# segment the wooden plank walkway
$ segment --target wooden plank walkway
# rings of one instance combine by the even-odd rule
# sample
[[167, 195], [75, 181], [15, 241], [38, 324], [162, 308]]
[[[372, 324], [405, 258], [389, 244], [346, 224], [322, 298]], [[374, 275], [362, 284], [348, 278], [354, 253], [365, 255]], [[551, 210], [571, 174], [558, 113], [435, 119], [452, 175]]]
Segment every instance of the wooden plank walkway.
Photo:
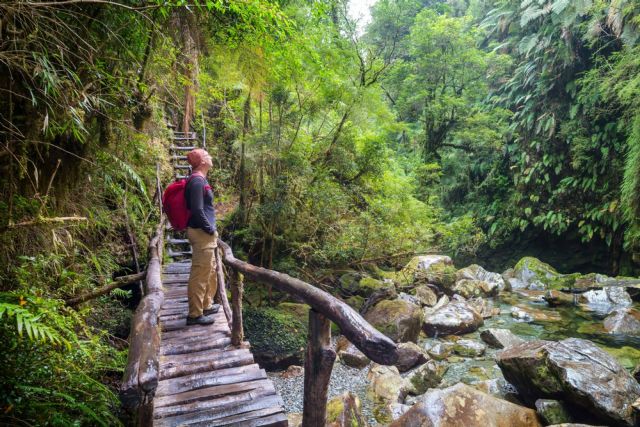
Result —
[[265, 371], [255, 364], [247, 342], [238, 348], [231, 345], [231, 334], [222, 308], [215, 316], [216, 323], [206, 326], [196, 325], [186, 326], [187, 302], [187, 284], [190, 261], [170, 263], [164, 267], [163, 282], [165, 298], [160, 314], [161, 336], [160, 359], [160, 379], [154, 400], [154, 426], [181, 426], [185, 425], [204, 426], [288, 426], [287, 418], [284, 412], [282, 399], [277, 394]]

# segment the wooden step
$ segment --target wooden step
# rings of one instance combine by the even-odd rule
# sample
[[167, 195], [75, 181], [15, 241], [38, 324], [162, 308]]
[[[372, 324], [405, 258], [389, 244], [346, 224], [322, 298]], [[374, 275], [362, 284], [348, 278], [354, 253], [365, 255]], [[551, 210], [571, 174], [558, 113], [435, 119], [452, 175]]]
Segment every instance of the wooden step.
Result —
[[170, 146], [169, 149], [175, 151], [191, 151], [197, 148], [199, 148], [195, 146]]
[[226, 368], [237, 367], [254, 363], [254, 359], [250, 352], [246, 352], [246, 353], [232, 357], [215, 360], [211, 360], [203, 361], [187, 365], [165, 368], [161, 368], [161, 380], [171, 378]]

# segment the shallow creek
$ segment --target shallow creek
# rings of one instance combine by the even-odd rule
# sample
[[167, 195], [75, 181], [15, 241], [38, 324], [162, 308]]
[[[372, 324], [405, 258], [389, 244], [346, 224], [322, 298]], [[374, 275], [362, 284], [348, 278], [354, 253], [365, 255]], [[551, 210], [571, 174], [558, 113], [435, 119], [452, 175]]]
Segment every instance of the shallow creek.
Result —
[[[507, 329], [525, 340], [542, 339], [556, 341], [571, 337], [581, 338], [590, 340], [614, 356], [626, 369], [632, 369], [640, 364], [640, 337], [625, 335], [609, 334], [604, 330], [603, 321], [611, 307], [580, 304], [574, 306], [550, 307], [541, 299], [544, 291], [524, 291], [504, 292], [499, 296], [492, 299], [495, 307], [500, 307], [500, 314], [484, 320], [484, 325], [476, 332], [464, 335], [465, 338], [480, 340], [480, 331], [489, 328], [502, 328]], [[498, 350], [488, 348], [484, 356], [476, 358], [464, 358], [453, 356], [449, 358], [449, 368], [443, 380], [446, 386], [460, 382], [469, 383], [475, 381], [502, 377], [500, 370], [492, 359]], [[539, 313], [540, 317], [547, 316], [548, 320], [521, 321], [511, 316], [511, 309], [514, 305], [532, 309]], [[432, 339], [422, 337], [418, 343], [422, 345]], [[639, 308], [640, 304], [634, 303], [634, 308]]]

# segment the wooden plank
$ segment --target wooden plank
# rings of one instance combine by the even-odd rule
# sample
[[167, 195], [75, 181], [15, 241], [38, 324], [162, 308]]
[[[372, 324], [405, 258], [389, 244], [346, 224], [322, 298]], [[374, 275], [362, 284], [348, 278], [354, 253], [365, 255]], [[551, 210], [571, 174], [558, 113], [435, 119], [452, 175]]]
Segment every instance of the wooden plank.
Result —
[[207, 422], [211, 425], [218, 425], [217, 420], [232, 416], [266, 408], [282, 406], [282, 399], [274, 393], [272, 384], [268, 381], [264, 381], [266, 388], [258, 388], [248, 392], [224, 396], [217, 399], [198, 401], [185, 405], [171, 406], [156, 408], [155, 421], [155, 426], [167, 426], [188, 425]]
[[160, 382], [156, 391], [156, 397], [184, 392], [190, 390], [219, 385], [236, 383], [260, 379], [267, 379], [266, 372], [256, 364], [242, 366], [183, 376], [161, 381]]
[[[182, 408], [177, 408], [175, 414], [181, 411], [185, 411], [187, 405], [203, 401], [217, 399], [229, 395], [237, 395], [243, 393], [248, 393], [257, 389], [275, 392], [273, 385], [268, 379], [257, 379], [256, 380], [244, 382], [211, 386], [160, 397], [154, 398], [154, 407], [159, 414], [163, 407], [178, 406], [182, 406]], [[195, 404], [194, 411], [199, 409]]]
[[178, 339], [186, 339], [187, 341], [191, 338], [199, 337], [205, 339], [206, 337], [211, 335], [212, 331], [224, 331], [230, 335], [229, 329], [221, 329], [214, 328], [215, 324], [221, 327], [225, 325], [221, 325], [216, 322], [214, 324], [206, 326], [198, 325], [179, 331], [168, 331], [162, 333], [162, 339], [167, 342]]
[[204, 361], [187, 365], [183, 365], [174, 367], [161, 369], [161, 375], [160, 380], [192, 374], [220, 369], [252, 364], [254, 363], [253, 357], [251, 353], [247, 352], [236, 357], [228, 358], [221, 360]]
[[184, 354], [177, 354], [165, 356], [162, 357], [161, 362], [163, 369], [181, 365], [186, 365], [203, 362], [209, 360], [211, 361], [226, 358], [237, 357], [246, 354], [251, 354], [249, 350], [245, 349], [240, 349], [228, 350], [224, 348], [212, 349], [208, 349], [205, 351], [192, 352]]
[[[278, 406], [265, 408], [215, 420], [215, 426], [236, 427], [264, 427], [268, 426], [275, 427], [288, 427], [288, 418], [283, 412], [282, 407]], [[198, 427], [203, 427], [212, 425], [210, 421], [206, 421], [201, 423], [190, 424], [191, 426]]]

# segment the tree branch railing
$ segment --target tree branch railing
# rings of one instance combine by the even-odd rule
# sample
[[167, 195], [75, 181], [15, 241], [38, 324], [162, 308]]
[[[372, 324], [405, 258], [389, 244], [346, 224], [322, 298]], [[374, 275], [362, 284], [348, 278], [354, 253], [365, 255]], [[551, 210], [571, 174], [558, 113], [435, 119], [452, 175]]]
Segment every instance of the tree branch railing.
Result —
[[294, 295], [310, 306], [309, 317], [308, 342], [305, 355], [303, 419], [303, 427], [324, 427], [326, 423], [326, 410], [328, 386], [336, 354], [330, 346], [330, 320], [337, 324], [343, 335], [370, 359], [377, 363], [393, 366], [399, 359], [401, 350], [393, 341], [373, 327], [358, 313], [347, 304], [330, 294], [303, 281], [282, 273], [255, 266], [235, 258], [229, 245], [219, 239], [217, 244], [222, 253], [222, 261], [218, 268], [220, 272], [224, 263], [230, 270], [229, 274], [232, 298], [232, 316], [226, 315], [232, 331], [232, 343], [239, 346], [243, 338], [242, 306], [243, 276], [261, 284], [270, 285], [281, 291]]
[[132, 322], [131, 332], [129, 338], [129, 350], [127, 363], [119, 394], [123, 408], [135, 417], [135, 425], [148, 425], [152, 422], [153, 400], [159, 379], [159, 355], [160, 343], [159, 314], [164, 298], [161, 275], [163, 252], [163, 233], [166, 219], [163, 215], [148, 247], [148, 263], [145, 279], [144, 295], [135, 312]]

